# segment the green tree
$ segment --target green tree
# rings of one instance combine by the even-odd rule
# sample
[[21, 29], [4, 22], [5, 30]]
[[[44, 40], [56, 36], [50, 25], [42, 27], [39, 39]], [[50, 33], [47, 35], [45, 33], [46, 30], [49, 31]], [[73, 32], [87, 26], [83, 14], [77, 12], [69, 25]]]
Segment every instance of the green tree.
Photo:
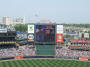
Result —
[[17, 25], [15, 25], [15, 27], [16, 31], [21, 32], [27, 32], [27, 25], [21, 24]]

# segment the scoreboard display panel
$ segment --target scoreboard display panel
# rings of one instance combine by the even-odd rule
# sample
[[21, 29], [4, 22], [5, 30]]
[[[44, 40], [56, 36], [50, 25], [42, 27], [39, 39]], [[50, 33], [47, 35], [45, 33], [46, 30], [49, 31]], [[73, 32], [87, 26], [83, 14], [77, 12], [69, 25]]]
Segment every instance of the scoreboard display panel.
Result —
[[36, 35], [36, 43], [43, 43], [41, 44], [46, 43], [44, 44], [48, 43], [46, 44], [51, 43], [55, 43], [55, 25], [36, 25], [35, 29]]

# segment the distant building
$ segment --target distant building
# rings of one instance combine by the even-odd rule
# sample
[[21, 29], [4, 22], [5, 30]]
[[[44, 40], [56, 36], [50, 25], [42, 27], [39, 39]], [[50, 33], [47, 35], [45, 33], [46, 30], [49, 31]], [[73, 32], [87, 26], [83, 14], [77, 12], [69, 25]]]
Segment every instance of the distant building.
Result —
[[22, 24], [26, 24], [25, 16], [24, 18], [13, 18], [7, 17], [3, 17], [1, 22], [0, 23], [0, 24], [9, 25], [13, 25]]
[[3, 21], [2, 19], [3, 24], [8, 25], [10, 25], [10, 18], [8, 17], [3, 17]]
[[26, 20], [25, 22], [25, 17], [23, 18], [14, 18], [12, 19], [12, 23], [10, 24], [14, 25], [21, 24], [25, 24]]
[[[6, 28], [9, 26], [1, 24], [0, 25], [0, 48], [15, 47], [16, 47], [16, 38], [15, 40], [16, 35], [16, 31], [11, 29], [13, 28], [12, 27], [10, 28]], [[5, 46], [6, 45], [8, 46]]]

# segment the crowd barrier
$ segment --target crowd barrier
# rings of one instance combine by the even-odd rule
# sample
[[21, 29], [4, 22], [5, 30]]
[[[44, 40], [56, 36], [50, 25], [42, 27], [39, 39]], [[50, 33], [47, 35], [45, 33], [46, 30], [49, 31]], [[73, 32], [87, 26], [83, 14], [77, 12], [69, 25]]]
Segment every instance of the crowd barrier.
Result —
[[86, 61], [90, 61], [90, 59], [85, 57], [79, 57], [79, 60]]
[[78, 57], [68, 57], [60, 56], [56, 56], [57, 59], [67, 59], [78, 60], [80, 58]]
[[46, 58], [51, 59], [49, 58], [54, 59], [63, 59], [70, 60], [68, 59], [73, 60], [77, 60], [86, 61], [90, 61], [90, 58], [80, 57], [70, 57], [58, 56], [25, 56], [27, 57], [21, 56], [18, 56], [14, 57], [8, 57], [0, 58], [0, 61], [7, 60], [15, 60], [28, 59], [38, 59], [42, 58], [45, 59]]
[[13, 57], [3, 57], [5, 58], [0, 58], [0, 61], [5, 60], [11, 60], [15, 58]]
[[25, 56], [27, 57], [21, 56], [18, 56], [14, 57], [8, 57], [0, 58], [0, 61], [5, 60], [15, 60], [26, 59], [30, 59], [37, 58], [35, 59], [42, 58], [56, 58], [53, 56]]

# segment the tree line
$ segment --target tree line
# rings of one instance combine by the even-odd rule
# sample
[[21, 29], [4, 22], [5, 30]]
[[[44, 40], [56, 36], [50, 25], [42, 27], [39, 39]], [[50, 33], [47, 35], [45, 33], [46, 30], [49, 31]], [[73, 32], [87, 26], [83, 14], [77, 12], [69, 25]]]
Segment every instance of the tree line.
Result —
[[19, 32], [27, 32], [27, 28], [28, 30], [27, 24], [19, 24], [14, 26], [16, 31]]

